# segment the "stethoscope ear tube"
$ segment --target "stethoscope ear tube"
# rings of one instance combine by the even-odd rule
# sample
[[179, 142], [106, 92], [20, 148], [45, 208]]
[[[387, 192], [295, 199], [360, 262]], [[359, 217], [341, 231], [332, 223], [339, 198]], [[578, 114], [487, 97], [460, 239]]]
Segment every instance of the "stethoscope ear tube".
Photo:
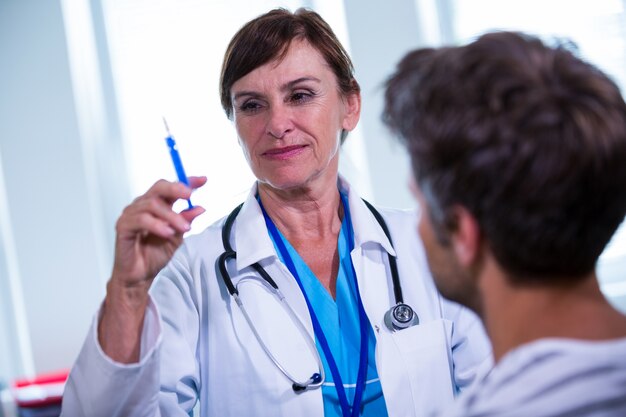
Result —
[[313, 357], [317, 363], [318, 368], [318, 372], [314, 373], [308, 380], [300, 382], [284, 368], [278, 360], [271, 352], [261, 337], [246, 310], [238, 294], [238, 289], [233, 296], [243, 315], [259, 344], [268, 357], [287, 379], [291, 381], [294, 392], [299, 393], [307, 390], [321, 387], [325, 380], [325, 375], [323, 363], [318, 351], [314, 340], [308, 333], [304, 325], [293, 310], [285, 300], [285, 298], [278, 288], [272, 288], [274, 292], [287, 312], [290, 318], [302, 335]]
[[227, 270], [227, 261], [232, 258], [232, 259], [236, 259], [236, 253], [232, 249], [225, 252], [220, 255], [218, 259], [218, 265], [223, 281], [227, 288], [230, 295], [233, 296], [238, 294], [238, 291], [234, 285]]
[[[391, 275], [392, 279], [394, 295], [397, 304], [403, 304], [403, 296], [401, 286], [399, 280], [399, 273], [398, 271], [396, 257], [392, 256], [389, 254], [388, 258]], [[369, 202], [364, 199], [362, 199], [377, 221], [383, 230], [392, 247], [394, 247], [392, 238], [385, 221], [384, 220], [379, 212]]]
[[230, 243], [230, 237], [232, 226], [234, 223], [234, 221], [242, 207], [244, 203], [242, 203], [234, 209], [229, 215], [226, 220], [222, 229], [222, 234], [221, 234], [223, 246], [225, 248], [225, 252], [234, 252]]
[[314, 340], [309, 334], [307, 330], [293, 310], [285, 300], [276, 283], [262, 267], [258, 262], [251, 265], [255, 270], [263, 278], [262, 282], [276, 295], [291, 319], [305, 339], [306, 343], [318, 366], [318, 372], [313, 373], [311, 377], [305, 381], [297, 381], [280, 363], [269, 350], [257, 330], [247, 312], [239, 295], [238, 289], [233, 283], [227, 269], [227, 262], [231, 259], [236, 259], [237, 255], [230, 244], [229, 239], [233, 223], [243, 204], [241, 204], [232, 211], [227, 218], [222, 229], [222, 240], [225, 251], [219, 256], [217, 261], [221, 276], [228, 291], [239, 307], [244, 317], [258, 342], [268, 357], [283, 374], [286, 377], [291, 381], [294, 392], [299, 393], [307, 390], [321, 387], [325, 380], [325, 374], [323, 364]]
[[230, 259], [236, 259], [236, 253], [230, 244], [229, 240], [232, 227], [235, 219], [244, 204], [242, 203], [231, 212], [227, 218], [222, 229], [222, 241], [225, 251], [218, 257], [218, 265], [223, 280], [231, 296], [238, 294], [236, 287], [233, 284], [227, 269], [227, 261]]
[[[419, 324], [419, 320], [418, 316], [410, 306], [404, 303], [402, 291], [399, 276], [396, 257], [389, 254], [388, 259], [392, 279], [394, 295], [396, 303], [384, 316], [384, 323], [392, 332], [404, 329]], [[386, 223], [379, 212], [367, 201], [363, 199], [363, 201], [370, 210], [383, 230], [393, 248], [393, 242]]]

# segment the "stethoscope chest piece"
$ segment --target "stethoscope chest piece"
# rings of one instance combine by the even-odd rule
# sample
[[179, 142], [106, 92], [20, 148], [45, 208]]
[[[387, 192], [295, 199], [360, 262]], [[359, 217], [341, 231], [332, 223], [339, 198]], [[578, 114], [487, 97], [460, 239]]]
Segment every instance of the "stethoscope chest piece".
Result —
[[419, 319], [417, 315], [409, 305], [402, 303], [398, 303], [389, 310], [387, 312], [384, 316], [384, 324], [392, 331], [401, 330], [419, 324]]

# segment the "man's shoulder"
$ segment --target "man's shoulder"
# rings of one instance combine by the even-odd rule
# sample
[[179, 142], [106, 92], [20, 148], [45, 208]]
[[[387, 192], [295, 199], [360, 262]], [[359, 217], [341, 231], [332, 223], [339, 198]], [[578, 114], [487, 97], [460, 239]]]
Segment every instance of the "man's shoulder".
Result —
[[561, 339], [544, 339], [521, 346], [504, 356], [485, 379], [476, 387], [461, 398], [447, 416], [472, 416], [476, 415], [493, 416], [512, 416], [585, 415], [611, 416], [626, 415], [626, 338], [607, 341], [595, 342]]

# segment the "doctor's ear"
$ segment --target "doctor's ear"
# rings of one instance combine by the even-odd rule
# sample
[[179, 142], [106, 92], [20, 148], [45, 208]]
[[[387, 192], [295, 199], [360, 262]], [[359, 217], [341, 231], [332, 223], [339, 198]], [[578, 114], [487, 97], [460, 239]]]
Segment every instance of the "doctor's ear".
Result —
[[360, 118], [361, 106], [361, 97], [360, 92], [356, 91], [347, 94], [343, 99], [345, 108], [345, 112], [344, 117], [342, 122], [342, 126], [343, 130], [348, 131], [353, 130], [356, 126]]
[[460, 264], [464, 266], [470, 266], [478, 259], [481, 247], [481, 233], [479, 225], [475, 217], [464, 206], [456, 206], [451, 209], [451, 214], [454, 218], [454, 229], [450, 231], [449, 235], [453, 249]]

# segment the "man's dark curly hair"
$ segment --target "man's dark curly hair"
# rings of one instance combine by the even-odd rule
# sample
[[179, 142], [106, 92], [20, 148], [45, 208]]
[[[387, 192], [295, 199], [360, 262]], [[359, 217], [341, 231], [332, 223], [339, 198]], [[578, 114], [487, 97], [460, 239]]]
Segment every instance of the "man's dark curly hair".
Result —
[[415, 180], [424, 195], [440, 240], [445, 244], [448, 232], [456, 226], [449, 209], [455, 205], [464, 206], [476, 217], [482, 233], [498, 262], [518, 281], [580, 278], [593, 271], [598, 258], [626, 213], [626, 105], [616, 84], [595, 67], [577, 57], [566, 45], [548, 46], [537, 38], [519, 33], [494, 31], [465, 46], [415, 50], [402, 59], [386, 86], [384, 121], [405, 143], [410, 153]]

